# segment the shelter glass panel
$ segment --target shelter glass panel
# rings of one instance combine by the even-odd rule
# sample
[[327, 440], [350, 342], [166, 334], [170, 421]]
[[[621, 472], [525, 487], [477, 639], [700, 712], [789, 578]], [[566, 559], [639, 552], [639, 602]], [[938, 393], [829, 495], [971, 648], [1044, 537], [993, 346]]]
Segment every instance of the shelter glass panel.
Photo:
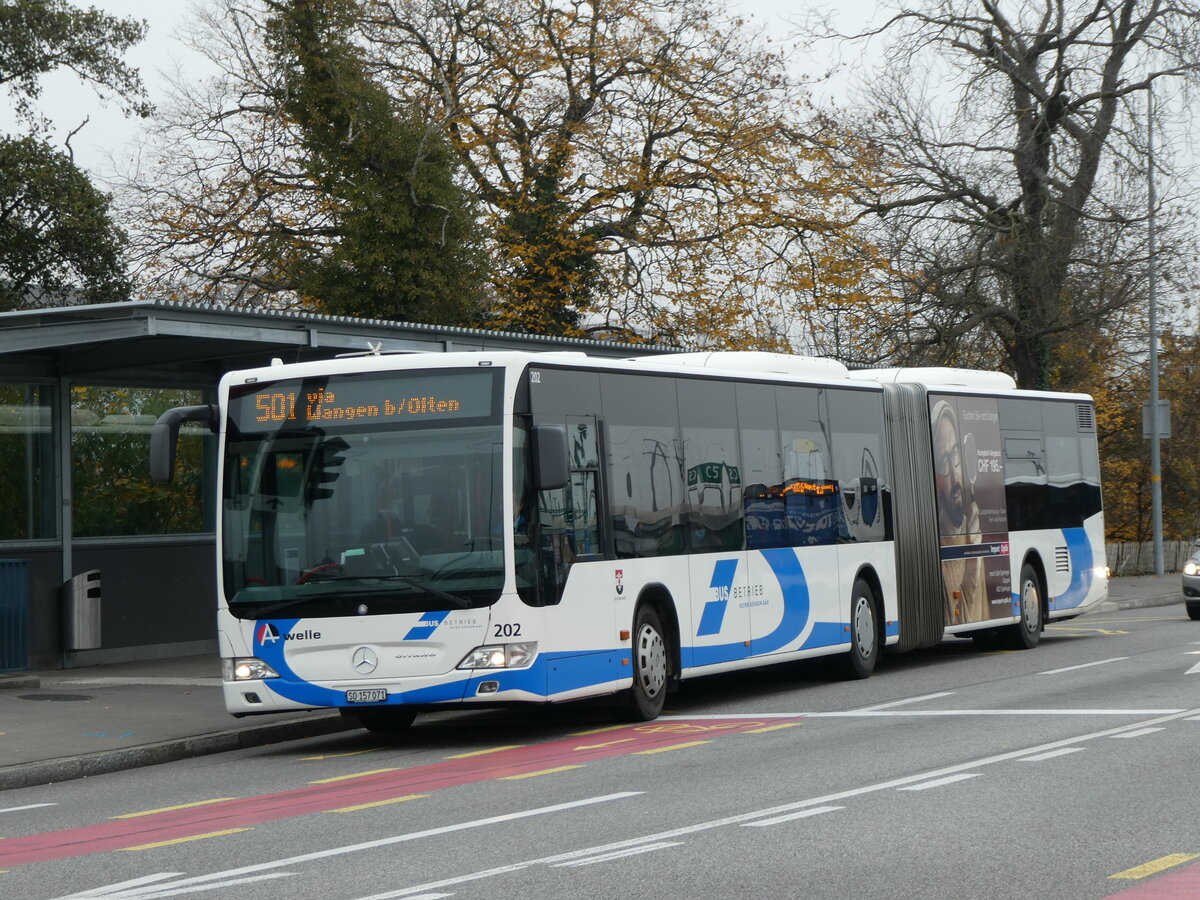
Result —
[[71, 388], [71, 451], [74, 534], [79, 537], [122, 536], [202, 533], [207, 530], [205, 511], [205, 466], [213, 456], [208, 446], [213, 439], [205, 426], [187, 422], [180, 431], [175, 480], [169, 485], [153, 485], [148, 477], [149, 441], [151, 429], [157, 417], [171, 407], [203, 403], [200, 391], [99, 386], [78, 386]]
[[52, 428], [54, 389], [48, 385], [16, 384], [0, 384], [0, 456], [5, 462], [0, 471], [0, 540], [26, 540], [49, 539], [57, 536], [54, 495], [55, 470]]

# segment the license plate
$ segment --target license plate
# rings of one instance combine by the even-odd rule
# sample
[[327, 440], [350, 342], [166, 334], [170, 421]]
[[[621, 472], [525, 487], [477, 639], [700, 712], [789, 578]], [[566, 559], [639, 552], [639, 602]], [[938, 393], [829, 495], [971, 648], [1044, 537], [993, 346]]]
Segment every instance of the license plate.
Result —
[[382, 702], [387, 700], [387, 693], [386, 689], [370, 689], [346, 690], [346, 701], [349, 703], [361, 703]]

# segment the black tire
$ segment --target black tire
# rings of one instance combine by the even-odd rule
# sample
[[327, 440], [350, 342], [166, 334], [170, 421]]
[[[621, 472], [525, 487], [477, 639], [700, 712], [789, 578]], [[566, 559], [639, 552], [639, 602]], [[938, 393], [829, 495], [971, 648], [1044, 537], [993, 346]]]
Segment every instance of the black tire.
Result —
[[633, 684], [627, 693], [627, 701], [623, 717], [629, 721], [649, 721], [658, 717], [663, 709], [668, 688], [670, 670], [668, 646], [662, 624], [656, 612], [651, 606], [643, 604], [638, 607], [634, 621], [632, 650]]
[[1186, 608], [1188, 616], [1191, 620], [1200, 620], [1200, 603], [1194, 602], [1186, 602]]
[[1039, 642], [1043, 628], [1042, 592], [1039, 580], [1035, 569], [1027, 563], [1022, 566], [1019, 584], [1019, 594], [1021, 602], [1021, 620], [1016, 625], [1008, 626], [1003, 630], [1004, 643], [1010, 649], [1019, 650], [1035, 648]]
[[882, 633], [877, 599], [869, 583], [861, 578], [857, 578], [853, 586], [850, 608], [850, 624], [851, 644], [849, 652], [843, 659], [842, 672], [846, 679], [865, 679], [873, 673], [882, 647]]
[[416, 712], [409, 707], [378, 707], [359, 709], [342, 709], [340, 715], [373, 733], [384, 734], [398, 734], [406, 732], [415, 720]]

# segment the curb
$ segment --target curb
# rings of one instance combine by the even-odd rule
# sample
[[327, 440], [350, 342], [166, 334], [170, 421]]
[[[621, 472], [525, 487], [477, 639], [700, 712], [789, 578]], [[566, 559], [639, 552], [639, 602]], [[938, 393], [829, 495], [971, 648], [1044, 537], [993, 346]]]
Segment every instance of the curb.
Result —
[[0, 690], [32, 689], [36, 689], [40, 688], [40, 677], [36, 675], [18, 673], [14, 674], [0, 674]]
[[0, 791], [16, 788], [30, 787], [120, 771], [212, 754], [352, 730], [360, 727], [336, 713], [303, 720], [271, 723], [169, 740], [148, 744], [4, 767], [0, 767]]
[[1094, 611], [1100, 613], [1121, 610], [1174, 605], [1184, 603], [1184, 599], [1181, 593], [1176, 592], [1166, 595], [1124, 599], [1110, 599], [1105, 601]]

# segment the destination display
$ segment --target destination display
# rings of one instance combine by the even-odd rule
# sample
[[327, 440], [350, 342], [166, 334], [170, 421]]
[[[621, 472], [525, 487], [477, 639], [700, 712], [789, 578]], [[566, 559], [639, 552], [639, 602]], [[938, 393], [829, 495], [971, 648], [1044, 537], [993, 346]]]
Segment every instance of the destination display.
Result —
[[312, 427], [332, 428], [360, 426], [366, 424], [399, 424], [483, 418], [492, 415], [495, 375], [493, 371], [454, 371], [441, 372], [395, 372], [299, 379], [237, 386], [230, 391], [229, 421], [242, 434]]

